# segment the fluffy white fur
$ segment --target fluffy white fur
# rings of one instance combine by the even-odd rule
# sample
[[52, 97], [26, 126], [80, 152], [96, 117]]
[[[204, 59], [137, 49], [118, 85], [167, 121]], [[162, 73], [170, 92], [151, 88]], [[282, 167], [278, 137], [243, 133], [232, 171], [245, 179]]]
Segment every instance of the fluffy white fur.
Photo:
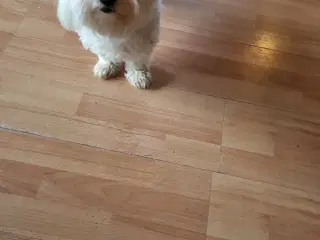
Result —
[[101, 11], [102, 3], [98, 0], [58, 0], [57, 15], [62, 26], [67, 30], [76, 32], [79, 36], [84, 48], [88, 49], [98, 57], [98, 62], [94, 68], [94, 75], [100, 78], [108, 78], [116, 75], [121, 71], [122, 63], [125, 62], [126, 76], [127, 80], [134, 86], [141, 89], [147, 88], [151, 82], [151, 77], [149, 63], [154, 46], [158, 43], [159, 31], [161, 0], [117, 0], [115, 7], [115, 12], [108, 14]]

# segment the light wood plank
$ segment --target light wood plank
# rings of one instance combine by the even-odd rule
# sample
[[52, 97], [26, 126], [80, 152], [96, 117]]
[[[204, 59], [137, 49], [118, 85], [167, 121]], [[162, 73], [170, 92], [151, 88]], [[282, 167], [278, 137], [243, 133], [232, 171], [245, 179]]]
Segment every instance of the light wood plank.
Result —
[[[222, 117], [224, 108], [223, 102], [214, 98], [197, 95], [193, 96], [186, 92], [180, 91], [168, 91], [161, 94], [140, 95], [133, 99], [128, 99], [128, 97], [122, 101], [92, 95], [85, 94], [81, 100], [77, 114], [84, 117], [98, 119], [107, 122], [122, 122], [130, 128], [136, 129], [135, 132], [150, 132], [155, 135], [157, 131], [158, 135], [168, 134], [183, 138], [192, 139], [210, 143], [221, 144]], [[188, 97], [189, 104], [186, 106], [182, 100], [186, 97]]]
[[[40, 187], [42, 179], [42, 173], [37, 168], [31, 167], [26, 164], [18, 164], [14, 162], [7, 161], [5, 158], [5, 154], [1, 154], [0, 165], [0, 192], [5, 193], [13, 194], [30, 197], [35, 197]], [[28, 181], [24, 181], [24, 179], [28, 179]]]
[[11, 0], [9, 1], [5, 0], [1, 0], [0, 3], [0, 31], [3, 31], [9, 33], [14, 33], [23, 19], [26, 14], [31, 6], [33, 0]]
[[211, 201], [207, 232], [209, 236], [228, 239], [228, 240], [279, 239], [298, 239], [305, 238], [309, 240], [318, 239], [319, 235], [319, 217], [320, 209], [319, 207], [320, 195], [267, 184], [216, 173], [214, 173], [212, 183]]
[[233, 102], [226, 103], [226, 111], [223, 138], [222, 159], [219, 170], [222, 172], [246, 178], [305, 190], [320, 193], [319, 146], [320, 123], [317, 117], [310, 115], [299, 115], [266, 108], [258, 107], [252, 105]]
[[67, 84], [60, 83], [55, 81], [51, 81], [43, 78], [30, 77], [26, 77], [26, 75], [17, 73], [17, 72], [3, 70], [0, 74], [1, 80], [0, 105], [2, 105], [25, 109], [36, 110], [42, 112], [47, 112], [59, 114], [75, 114], [77, 110], [82, 94], [69, 88]]
[[80, 119], [65, 117], [9, 108], [4, 107], [0, 107], [1, 127], [8, 129], [17, 129], [21, 131], [49, 137], [54, 137], [62, 140], [104, 148], [109, 150], [113, 150], [162, 160], [170, 162], [179, 163], [183, 165], [194, 166], [204, 169], [217, 169], [220, 158], [220, 146], [195, 140], [183, 138], [167, 134], [158, 137], [141, 134], [136, 134], [128, 132], [124, 129], [118, 129], [104, 126], [100, 124], [89, 123], [85, 122]]
[[[2, 158], [19, 163], [18, 165], [10, 164], [16, 166], [16, 171], [25, 164], [32, 164], [41, 167], [45, 167], [57, 170], [72, 172], [88, 176], [130, 184], [156, 189], [160, 191], [173, 193], [204, 200], [208, 200], [211, 180], [211, 172], [183, 166], [161, 161], [112, 152], [101, 149], [78, 144], [24, 134], [1, 130], [0, 133], [0, 150]], [[11, 177], [10, 172], [7, 172], [7, 178]], [[26, 173], [32, 176], [31, 172], [27, 171]], [[21, 175], [17, 173], [12, 175]]]

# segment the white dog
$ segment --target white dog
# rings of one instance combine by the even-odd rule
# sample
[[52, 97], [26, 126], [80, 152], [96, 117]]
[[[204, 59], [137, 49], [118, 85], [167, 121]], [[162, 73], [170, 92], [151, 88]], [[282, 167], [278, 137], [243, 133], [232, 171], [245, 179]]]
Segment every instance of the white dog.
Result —
[[149, 64], [150, 58], [154, 47], [158, 41], [159, 34], [160, 16], [161, 0], [58, 0], [57, 15], [62, 26], [67, 30], [77, 32], [84, 47], [98, 56], [98, 62], [94, 68], [94, 73], [96, 77], [107, 79], [121, 72], [123, 62], [125, 63], [126, 77], [129, 82], [134, 86], [141, 89], [147, 88], [151, 82], [151, 76]]

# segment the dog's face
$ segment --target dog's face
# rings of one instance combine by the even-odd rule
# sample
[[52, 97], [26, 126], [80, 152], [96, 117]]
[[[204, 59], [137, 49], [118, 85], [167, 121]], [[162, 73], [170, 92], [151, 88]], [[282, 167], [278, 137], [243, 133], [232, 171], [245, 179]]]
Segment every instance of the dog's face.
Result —
[[124, 23], [128, 23], [129, 20], [133, 21], [135, 16], [138, 14], [139, 10], [139, 5], [138, 0], [89, 0], [92, 4], [92, 14], [97, 15], [106, 21], [113, 19], [111, 20], [116, 21], [120, 21]]
[[[119, 34], [137, 19], [139, 15], [140, 6], [139, 2], [140, 0], [71, 0], [73, 7], [73, 12], [76, 16], [77, 21], [82, 25], [86, 25], [98, 32], [102, 34], [115, 35]], [[150, 0], [143, 0], [148, 2]]]

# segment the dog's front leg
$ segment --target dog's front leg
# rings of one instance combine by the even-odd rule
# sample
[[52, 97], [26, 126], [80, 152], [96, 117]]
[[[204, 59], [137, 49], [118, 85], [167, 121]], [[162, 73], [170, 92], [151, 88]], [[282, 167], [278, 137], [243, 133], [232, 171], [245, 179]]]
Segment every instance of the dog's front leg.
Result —
[[100, 56], [98, 56], [99, 58], [98, 63], [95, 65], [94, 70], [94, 74], [97, 78], [108, 79], [108, 78], [116, 76], [121, 72], [122, 64], [120, 60], [113, 59]]
[[73, 17], [71, 1], [74, 1], [72, 0], [58, 0], [57, 5], [57, 16], [60, 23], [66, 30], [73, 31], [75, 30], [74, 21]]
[[139, 89], [147, 89], [150, 85], [152, 81], [152, 78], [149, 65], [148, 66], [148, 61], [142, 61], [137, 62], [126, 62], [126, 75], [125, 75], [130, 84], [134, 86]]

